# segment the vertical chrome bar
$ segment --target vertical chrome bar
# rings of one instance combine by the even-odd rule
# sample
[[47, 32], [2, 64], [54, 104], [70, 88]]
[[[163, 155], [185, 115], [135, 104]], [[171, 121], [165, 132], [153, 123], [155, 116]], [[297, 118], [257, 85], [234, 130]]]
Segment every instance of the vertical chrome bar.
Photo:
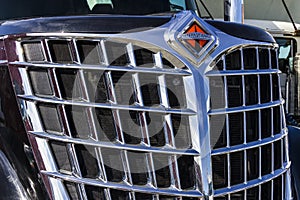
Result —
[[[111, 72], [106, 72], [105, 75], [106, 82], [108, 90], [108, 95], [111, 102], [111, 103], [116, 104], [117, 104], [117, 101], [112, 77]], [[115, 128], [117, 136], [117, 140], [121, 143], [124, 143], [124, 138], [122, 130], [120, 117], [119, 115], [119, 111], [117, 110], [112, 110], [113, 119], [114, 119]]]
[[[54, 91], [55, 96], [61, 99], [62, 99], [62, 96], [59, 86], [56, 74], [56, 69], [54, 68], [49, 68], [48, 71], [50, 75], [50, 81], [54, 90], [53, 93]], [[53, 62], [52, 56], [50, 52], [49, 45], [49, 40], [44, 40], [43, 45], [43, 46], [45, 49], [45, 54], [46, 56], [49, 60], [49, 62]]]
[[271, 200], [275, 199], [274, 198], [274, 180], [271, 180]]
[[130, 167], [128, 159], [128, 155], [126, 150], [122, 150], [120, 151], [122, 163], [124, 171], [124, 176], [125, 174], [124, 180], [127, 184], [132, 185], [133, 185], [132, 178], [131, 174]]
[[177, 161], [177, 159], [178, 159], [176, 155], [173, 155], [169, 156], [169, 164], [171, 175], [171, 187], [173, 187], [179, 190], [181, 189], [180, 181], [179, 172]]
[[244, 0], [224, 0], [224, 20], [227, 21], [241, 23], [245, 22], [244, 21]]
[[102, 153], [100, 148], [97, 148], [95, 149], [97, 162], [99, 169], [99, 176], [100, 180], [104, 180], [102, 181], [106, 182], [108, 181], [107, 176], [105, 169], [103, 158]]
[[[150, 146], [149, 133], [149, 132], [147, 124], [146, 116], [145, 112], [139, 112], [138, 115], [141, 128], [142, 138], [142, 143], [147, 146]], [[140, 106], [144, 106], [141, 88], [139, 79], [139, 75], [140, 74], [136, 73], [132, 75], [132, 79], [134, 92], [134, 95], [136, 103]], [[137, 67], [136, 62], [134, 51], [134, 49], [132, 43], [128, 43], [126, 47], [128, 56], [130, 61], [130, 65], [134, 67]]]
[[126, 45], [127, 53], [130, 63], [131, 66], [136, 67], [137, 65], [136, 66], [136, 61], [135, 57], [134, 50], [132, 43], [130, 43]]
[[152, 187], [157, 188], [157, 183], [156, 179], [155, 168], [153, 158], [153, 154], [151, 153], [147, 153], [146, 156], [147, 167], [148, 179], [148, 185], [149, 183]]
[[259, 199], [257, 200], [263, 200], [261, 198], [262, 194], [261, 189], [261, 185], [257, 186], [259, 187]]

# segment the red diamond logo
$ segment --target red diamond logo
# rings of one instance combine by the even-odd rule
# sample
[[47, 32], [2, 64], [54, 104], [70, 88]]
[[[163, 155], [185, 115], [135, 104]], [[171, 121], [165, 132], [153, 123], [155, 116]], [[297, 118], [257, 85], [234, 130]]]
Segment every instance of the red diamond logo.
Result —
[[181, 38], [194, 50], [198, 53], [202, 50], [205, 45], [212, 39], [211, 36], [212, 35], [207, 34], [195, 21], [183, 34]]

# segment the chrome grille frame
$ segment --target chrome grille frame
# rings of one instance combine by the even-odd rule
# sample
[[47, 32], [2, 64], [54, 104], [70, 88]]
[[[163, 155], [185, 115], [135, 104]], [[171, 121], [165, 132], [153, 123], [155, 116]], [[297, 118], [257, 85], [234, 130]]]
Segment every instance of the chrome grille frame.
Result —
[[[215, 33], [218, 46], [213, 49], [201, 61], [188, 57], [184, 57], [185, 53], [177, 52], [168, 45], [177, 41], [165, 41], [163, 35], [173, 33], [168, 26], [139, 33], [113, 34], [115, 35], [95, 34], [49, 33], [41, 34], [30, 33], [18, 36], [3, 37], [6, 49], [10, 56], [8, 60], [4, 60], [0, 63], [9, 67], [10, 72], [24, 122], [42, 176], [51, 198], [56, 199], [69, 199], [69, 194], [62, 181], [69, 181], [77, 184], [76, 189], [80, 198], [87, 199], [85, 185], [104, 187], [103, 192], [106, 199], [112, 199], [111, 191], [117, 188], [121, 191], [128, 191], [128, 198], [135, 199], [135, 195], [140, 193], [152, 195], [151, 199], [164, 199], [168, 197], [175, 199], [217, 199], [229, 194], [226, 198], [230, 199], [232, 195], [272, 180], [280, 175], [284, 174], [285, 184], [283, 184], [286, 199], [290, 198], [289, 173], [290, 161], [285, 162], [280, 170], [246, 184], [214, 190], [213, 185], [212, 156], [224, 154], [228, 155], [233, 152], [259, 147], [265, 144], [271, 144], [286, 137], [287, 131], [285, 127], [285, 122], [283, 116], [281, 120], [282, 124], [280, 133], [269, 138], [246, 144], [237, 145], [231, 148], [212, 149], [210, 139], [211, 128], [209, 122], [210, 116], [216, 115], [250, 111], [275, 106], [280, 106], [282, 111], [283, 100], [281, 99], [268, 105], [243, 106], [236, 108], [228, 108], [221, 110], [211, 110], [210, 105], [210, 98], [209, 77], [236, 75], [243, 76], [249, 74], [279, 74], [279, 70], [275, 69], [222, 72], [215, 73], [213, 69], [217, 60], [224, 55], [233, 50], [251, 46], [275, 49], [277, 47], [273, 44], [244, 40], [233, 37], [218, 31], [190, 13], [184, 13], [184, 16], [180, 16], [169, 23], [185, 25], [192, 20], [197, 20], [209, 30]], [[185, 83], [187, 109], [171, 109], [167, 102], [166, 89], [160, 86], [160, 90], [163, 94], [160, 107], [156, 108], [144, 106], [139, 85], [138, 75], [133, 76], [133, 82], [137, 101], [135, 105], [115, 105], [116, 97], [114, 93], [112, 77], [109, 72], [105, 78], [110, 86], [110, 103], [93, 103], [87, 101], [74, 101], [63, 99], [60, 90], [58, 81], [55, 75], [57, 69], [76, 69], [80, 71], [81, 84], [85, 83], [83, 70], [94, 70], [95, 66], [81, 63], [79, 54], [76, 47], [76, 41], [81, 40], [99, 42], [99, 48], [105, 52], [105, 43], [106, 39], [126, 43], [130, 62], [128, 66], [109, 66], [108, 58], [104, 56], [104, 62], [96, 66], [96, 70], [121, 71], [126, 72], [160, 74], [159, 85], [165, 85], [164, 75], [176, 75], [182, 77], [188, 77]], [[115, 121], [119, 124], [120, 117], [117, 110], [125, 110], [166, 114], [165, 119], [167, 129], [165, 133], [168, 138], [166, 148], [152, 147], [147, 139], [140, 146], [128, 145], [124, 142], [124, 137], [120, 128], [119, 132], [118, 143], [114, 143], [98, 141], [94, 123], [93, 108], [103, 108], [116, 110], [113, 114]], [[100, 150], [95, 151], [99, 168], [99, 179], [83, 178], [81, 172], [75, 148], [75, 144], [95, 146], [99, 149], [104, 148], [118, 149], [122, 151], [122, 158], [126, 160], [123, 164], [125, 170], [124, 183], [112, 183], [108, 181], [102, 161], [103, 157]], [[70, 137], [70, 128], [67, 121], [64, 106], [73, 106], [88, 107], [87, 111], [95, 141]], [[136, 186], [132, 184], [128, 162], [127, 151], [147, 152], [148, 165], [150, 182], [147, 186]], [[179, 114], [188, 116], [192, 141], [192, 149], [174, 149], [174, 140], [172, 130], [172, 120], [169, 114]], [[50, 104], [59, 105], [59, 114], [64, 123], [66, 135], [59, 133], [46, 133], [37, 106], [39, 102]], [[31, 68], [47, 69], [49, 75], [53, 89], [53, 97], [36, 96], [30, 83], [27, 70]], [[197, 176], [195, 188], [188, 190], [181, 189], [177, 163], [172, 161], [177, 160], [180, 155], [191, 156], [194, 161], [194, 170]], [[156, 153], [171, 155], [169, 159], [172, 187], [162, 189], [157, 187], [152, 154]], [[51, 140], [66, 144], [67, 153], [72, 156], [72, 174], [61, 173], [58, 168], [49, 144]], [[72, 55], [76, 62], [72, 63], [55, 63], [50, 54], [48, 41], [59, 40], [66, 41], [71, 44]], [[156, 68], [137, 68], [132, 49], [132, 44], [137, 44], [145, 48], [155, 49], [159, 52], [154, 55]], [[25, 60], [22, 43], [30, 41], [41, 41], [42, 51], [47, 62], [29, 62]], [[183, 65], [187, 68], [162, 69], [162, 57], [179, 60], [176, 64]], [[142, 133], [145, 139], [150, 134], [143, 128]], [[88, 98], [86, 85], [80, 87]], [[145, 123], [146, 117], [142, 113], [139, 119]]]

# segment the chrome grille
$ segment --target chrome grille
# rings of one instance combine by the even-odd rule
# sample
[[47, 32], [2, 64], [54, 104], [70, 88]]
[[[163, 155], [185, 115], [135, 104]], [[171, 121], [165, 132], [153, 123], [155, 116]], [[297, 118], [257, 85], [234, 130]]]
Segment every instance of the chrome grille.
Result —
[[288, 158], [285, 151], [287, 147], [287, 131], [285, 127], [284, 114], [280, 92], [279, 83], [279, 73], [277, 63], [276, 49], [266, 46], [245, 46], [233, 49], [220, 56], [212, 66], [213, 69], [205, 75], [209, 78], [210, 92], [211, 96], [210, 101], [211, 108], [209, 112], [211, 131], [212, 164], [213, 184], [215, 199], [221, 200], [230, 199], [286, 199], [284, 190], [285, 184], [286, 168], [289, 164]]
[[180, 61], [169, 53], [152, 45], [117, 39], [51, 36], [51, 37], [36, 36], [19, 38], [11, 42], [19, 48], [18, 60], [10, 62], [10, 70], [13, 75], [14, 83], [23, 87], [16, 93], [23, 111], [24, 121], [36, 155], [41, 173], [46, 183], [50, 185], [52, 198], [91, 199], [99, 198], [104, 199], [202, 199], [200, 179], [196, 176], [199, 170], [199, 141], [192, 139], [191, 124], [197, 124], [196, 110], [190, 102], [196, 102], [195, 96], [188, 94], [187, 89], [194, 87], [191, 70]]
[[[288, 170], [290, 163], [285, 151], [287, 147], [286, 130], [283, 114], [276, 61], [276, 50], [267, 44], [247, 43], [241, 47], [221, 46], [212, 51], [212, 62], [208, 59], [197, 68], [188, 60], [171, 51], [174, 55], [159, 47], [133, 39], [116, 38], [116, 36], [104, 37], [100, 35], [56, 34], [29, 34], [5, 38], [6, 50], [11, 52], [7, 61], [22, 115], [41, 175], [50, 195], [54, 199], [160, 199], [180, 199], [184, 200], [207, 199], [288, 199]], [[222, 52], [229, 48], [228, 52]]]

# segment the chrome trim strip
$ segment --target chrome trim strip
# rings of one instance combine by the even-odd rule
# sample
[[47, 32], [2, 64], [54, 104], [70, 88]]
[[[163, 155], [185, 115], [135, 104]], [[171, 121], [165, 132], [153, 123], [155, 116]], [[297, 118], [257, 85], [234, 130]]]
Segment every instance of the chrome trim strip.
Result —
[[173, 188], [173, 187], [161, 189], [154, 187], [150, 185], [142, 186], [135, 186], [129, 185], [125, 183], [124, 184], [118, 183], [108, 182], [104, 182], [100, 180], [97, 180], [85, 178], [79, 178], [72, 176], [56, 172], [52, 172], [41, 170], [41, 173], [47, 176], [76, 183], [80, 184], [84, 184], [96, 186], [113, 189], [119, 189], [136, 192], [142, 192], [147, 194], [149, 194], [173, 195], [189, 197], [203, 197], [202, 193], [200, 191], [194, 190], [181, 190]]
[[261, 140], [248, 143], [244, 144], [237, 145], [223, 148], [217, 149], [212, 150], [212, 154], [213, 156], [218, 155], [232, 153], [234, 152], [246, 150], [259, 147], [268, 144], [273, 143], [282, 139], [286, 137], [288, 134], [287, 130], [283, 130], [282, 133], [275, 135], [272, 137], [266, 138]]
[[187, 70], [183, 69], [168, 69], [156, 67], [151, 68], [128, 66], [125, 67], [121, 66], [115, 66], [107, 64], [105, 65], [88, 65], [84, 64], [80, 65], [70, 64], [66, 65], [64, 64], [44, 63], [36, 63], [20, 62], [16, 61], [14, 62], [9, 62], [10, 65], [20, 67], [30, 67], [51, 68], [63, 68], [76, 69], [97, 70], [121, 71], [132, 72], [149, 73], [158, 74], [179, 75], [185, 76], [192, 75], [192, 73]]
[[146, 152], [159, 153], [167, 154], [182, 155], [199, 156], [201, 152], [199, 152], [194, 149], [181, 149], [183, 150], [171, 148], [169, 145], [160, 148], [154, 147], [149, 147], [142, 144], [138, 146], [136, 145], [128, 145], [119, 143], [105, 142], [98, 141], [92, 140], [86, 140], [74, 138], [71, 138], [67, 136], [57, 135], [44, 132], [38, 132], [30, 131], [29, 133], [39, 138], [43, 138], [67, 143], [78, 144], [88, 145], [96, 147], [101, 147], [124, 150], [131, 150], [143, 152], [148, 151]]
[[193, 111], [189, 109], [178, 109], [166, 108], [162, 106], [156, 107], [147, 107], [135, 105], [136, 106], [127, 106], [123, 105], [99, 103], [85, 102], [78, 102], [65, 100], [61, 100], [56, 98], [48, 98], [50, 99], [38, 97], [30, 95], [16, 95], [21, 99], [35, 102], [39, 102], [53, 104], [69, 105], [78, 106], [88, 107], [99, 108], [106, 108], [120, 110], [129, 110], [133, 111], [150, 112], [154, 112], [167, 114], [171, 114], [192, 115], [196, 115], [196, 112]]
[[240, 112], [244, 112], [251, 111], [259, 110], [263, 109], [270, 108], [282, 105], [283, 103], [283, 102], [279, 100], [277, 101], [271, 102], [269, 103], [259, 104], [247, 106], [233, 107], [232, 108], [218, 109], [210, 110], [208, 113], [208, 115], [213, 115], [228, 114]]
[[276, 74], [281, 73], [281, 71], [276, 69], [271, 69], [265, 70], [265, 69], [263, 70], [236, 70], [218, 71], [210, 71], [205, 74], [208, 77], [228, 76], [236, 76], [249, 75], [253, 75], [253, 74], [257, 75], [272, 74]]
[[8, 60], [0, 60], [0, 65], [7, 65], [8, 64]]
[[237, 185], [232, 186], [229, 188], [219, 189], [215, 190], [215, 197], [222, 196], [224, 195], [233, 193], [248, 189], [262, 184], [272, 180], [287, 172], [289, 170], [291, 163], [286, 163], [284, 167], [284, 169], [280, 169], [275, 171], [274, 174], [269, 174], [264, 176], [259, 179], [252, 180], [245, 184], [246, 183], [244, 183]]

